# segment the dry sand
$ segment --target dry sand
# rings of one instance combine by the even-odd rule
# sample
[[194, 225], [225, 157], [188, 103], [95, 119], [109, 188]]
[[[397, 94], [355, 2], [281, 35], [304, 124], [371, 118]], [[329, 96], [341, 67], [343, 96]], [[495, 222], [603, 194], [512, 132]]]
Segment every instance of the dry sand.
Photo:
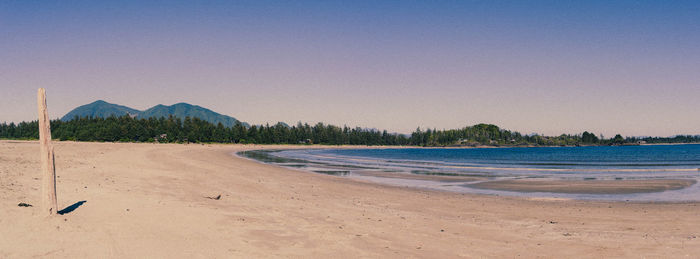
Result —
[[[46, 219], [36, 207], [17, 207], [21, 201], [39, 206], [40, 171], [37, 142], [0, 141], [0, 258], [47, 257], [190, 258], [256, 258], [260, 257], [327, 258], [372, 258], [535, 257], [558, 258], [583, 257], [633, 257], [697, 257], [700, 252], [700, 206], [696, 203], [637, 203], [531, 199], [460, 194], [386, 186], [344, 178], [285, 169], [231, 156], [232, 152], [260, 146], [132, 144], [55, 142], [59, 207], [64, 208], [81, 201], [87, 201], [69, 213]], [[204, 198], [221, 194], [221, 200]]]

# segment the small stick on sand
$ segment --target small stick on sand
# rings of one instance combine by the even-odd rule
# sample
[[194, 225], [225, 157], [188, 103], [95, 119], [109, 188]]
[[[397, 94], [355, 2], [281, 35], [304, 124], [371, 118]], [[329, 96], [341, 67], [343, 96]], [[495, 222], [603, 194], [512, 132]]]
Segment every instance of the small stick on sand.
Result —
[[54, 155], [54, 151], [51, 142], [50, 122], [46, 103], [45, 90], [44, 88], [39, 88], [37, 98], [39, 121], [40, 149], [43, 179], [42, 182], [42, 199], [43, 207], [42, 209], [48, 212], [48, 216], [56, 215], [57, 211], [56, 181]]
[[214, 197], [206, 196], [205, 198], [211, 199], [214, 200], [219, 200], [221, 198], [221, 194], [217, 195], [219, 196]]

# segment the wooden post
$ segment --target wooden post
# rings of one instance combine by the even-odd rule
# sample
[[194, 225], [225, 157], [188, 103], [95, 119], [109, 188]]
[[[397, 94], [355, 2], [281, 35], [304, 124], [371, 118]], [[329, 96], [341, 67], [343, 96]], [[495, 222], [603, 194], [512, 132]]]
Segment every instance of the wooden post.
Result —
[[42, 170], [42, 209], [50, 216], [57, 214], [56, 180], [55, 171], [54, 152], [53, 147], [51, 144], [51, 139], [50, 122], [46, 103], [45, 88], [39, 88], [37, 100], [38, 104], [40, 147]]

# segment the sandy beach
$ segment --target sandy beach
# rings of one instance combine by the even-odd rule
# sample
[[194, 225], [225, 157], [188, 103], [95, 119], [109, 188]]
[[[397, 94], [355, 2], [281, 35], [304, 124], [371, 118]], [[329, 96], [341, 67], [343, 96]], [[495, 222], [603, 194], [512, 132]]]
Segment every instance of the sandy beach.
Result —
[[[351, 179], [287, 169], [237, 157], [231, 154], [242, 150], [266, 148], [299, 148], [303, 147], [235, 145], [100, 143], [55, 142], [58, 198], [59, 207], [73, 209], [68, 213], [50, 218], [39, 215], [41, 178], [37, 142], [1, 140], [0, 145], [0, 258], [56, 257], [69, 258], [265, 258], [272, 257], [295, 258], [515, 258], [579, 258], [663, 258], [696, 257], [700, 252], [700, 206], [696, 203], [647, 203], [583, 201], [554, 199], [533, 199], [463, 194], [387, 186]], [[657, 182], [657, 188], [675, 188], [679, 183]], [[525, 188], [521, 183], [508, 183], [513, 188]], [[35, 207], [19, 207], [18, 203], [29, 203]], [[551, 188], [560, 188], [557, 182]]]

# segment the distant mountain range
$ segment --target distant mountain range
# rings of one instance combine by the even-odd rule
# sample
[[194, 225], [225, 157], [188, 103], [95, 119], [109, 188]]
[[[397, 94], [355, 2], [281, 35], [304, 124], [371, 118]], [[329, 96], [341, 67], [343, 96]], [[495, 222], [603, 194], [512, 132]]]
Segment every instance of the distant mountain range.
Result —
[[[161, 104], [155, 106], [144, 111], [140, 111], [135, 109], [120, 105], [109, 103], [102, 100], [99, 100], [92, 103], [80, 106], [74, 109], [61, 118], [62, 121], [68, 121], [78, 117], [100, 117], [105, 118], [112, 115], [117, 116], [129, 115], [133, 117], [141, 118], [162, 117], [168, 117], [171, 115], [184, 119], [185, 117], [198, 118], [216, 124], [221, 123], [227, 127], [232, 127], [239, 121], [235, 118], [225, 115], [220, 114], [205, 108], [199, 106], [186, 103], [178, 103], [170, 106], [166, 106]], [[249, 123], [241, 122], [244, 126], [249, 127]]]

